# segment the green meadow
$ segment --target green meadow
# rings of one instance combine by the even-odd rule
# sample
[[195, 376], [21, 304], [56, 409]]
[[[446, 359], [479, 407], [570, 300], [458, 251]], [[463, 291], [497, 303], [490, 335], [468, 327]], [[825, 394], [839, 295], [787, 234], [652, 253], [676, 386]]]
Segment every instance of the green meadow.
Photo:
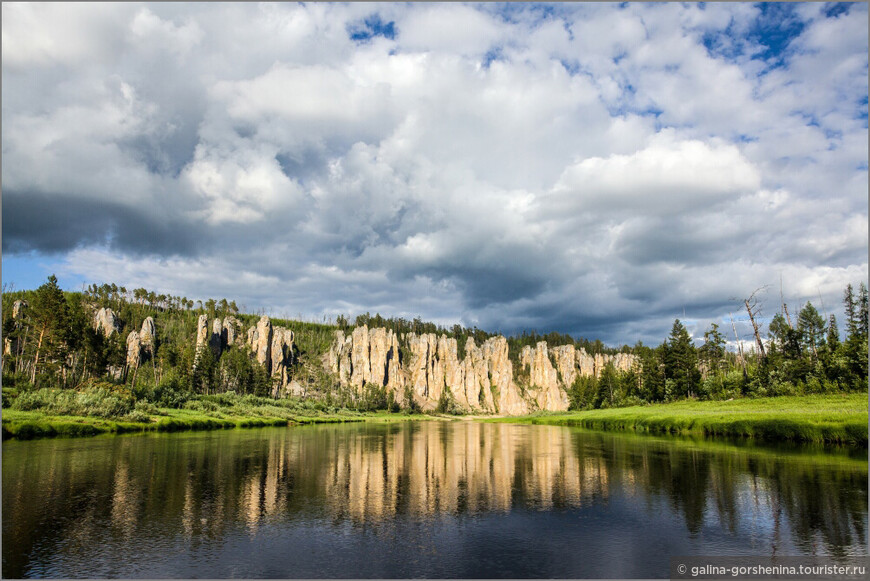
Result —
[[656, 434], [676, 434], [748, 438], [771, 441], [825, 442], [867, 446], [868, 439], [868, 394], [849, 394], [790, 396], [722, 401], [684, 401], [672, 403], [559, 413], [542, 413], [520, 417], [493, 418], [486, 421], [574, 426], [598, 430], [617, 430]]

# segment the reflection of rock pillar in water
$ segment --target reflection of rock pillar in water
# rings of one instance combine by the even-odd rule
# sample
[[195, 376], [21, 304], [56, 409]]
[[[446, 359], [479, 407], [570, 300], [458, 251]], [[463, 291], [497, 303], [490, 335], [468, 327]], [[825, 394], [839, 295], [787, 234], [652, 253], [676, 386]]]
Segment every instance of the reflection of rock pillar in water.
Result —
[[185, 534], [188, 538], [191, 538], [193, 534], [193, 525], [194, 517], [193, 513], [194, 507], [194, 499], [192, 483], [192, 474], [189, 474], [185, 481], [184, 492], [184, 503], [182, 515], [182, 523]]
[[111, 518], [113, 525], [126, 537], [131, 537], [137, 528], [136, 509], [139, 500], [138, 487], [131, 486], [128, 464], [124, 461], [120, 461], [115, 468], [114, 489], [112, 501]]
[[241, 519], [246, 523], [249, 534], [253, 537], [258, 529], [260, 510], [261, 484], [259, 474], [253, 472], [245, 481], [240, 492], [240, 505]]
[[[450, 425], [430, 424], [409, 432], [382, 435], [375, 447], [370, 440], [337, 436], [327, 463], [328, 469], [321, 473], [323, 487], [332, 505], [329, 510], [335, 515], [346, 514], [359, 521], [387, 517], [396, 514], [400, 487], [408, 500], [407, 508], [410, 514], [423, 517], [457, 510], [461, 505], [472, 511], [492, 510], [509, 511], [512, 504], [512, 487], [519, 482], [523, 496], [545, 507], [551, 507], [556, 500], [578, 507], [583, 499], [607, 494], [608, 479], [604, 459], [578, 457], [569, 432], [561, 428], [541, 428], [519, 431], [494, 425], [469, 423], [463, 429], [450, 431], [447, 439], [442, 432]], [[265, 505], [257, 505], [268, 514], [285, 503], [284, 496], [276, 498], [282, 463], [287, 455], [282, 443], [270, 455], [266, 479], [261, 483]]]

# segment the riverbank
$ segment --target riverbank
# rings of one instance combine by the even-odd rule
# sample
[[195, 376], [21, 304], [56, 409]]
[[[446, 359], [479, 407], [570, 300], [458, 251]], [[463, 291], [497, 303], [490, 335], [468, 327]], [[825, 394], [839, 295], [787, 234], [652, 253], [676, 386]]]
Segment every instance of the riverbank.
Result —
[[746, 438], [768, 441], [785, 441], [833, 443], [868, 446], [868, 393], [858, 394], [844, 394], [777, 397], [723, 401], [689, 401], [643, 406], [558, 413], [544, 413], [515, 417], [491, 418], [484, 421], [571, 426], [608, 431], [614, 430], [656, 434], [674, 434]]
[[30, 395], [33, 405], [17, 405], [18, 409], [6, 407], [2, 409], [2, 438], [31, 439], [49, 437], [75, 437], [155, 431], [165, 432], [224, 429], [367, 421], [399, 421], [423, 416], [381, 411], [366, 412], [326, 406], [315, 402], [295, 400], [275, 400], [230, 394], [215, 396], [200, 396], [187, 401], [179, 408], [159, 407], [143, 402], [126, 406], [127, 413], [112, 412], [116, 409], [125, 409], [116, 396], [101, 393], [95, 398], [93, 392], [72, 393], [55, 390], [41, 390]]
[[87, 414], [70, 406], [64, 412], [50, 406], [27, 410], [3, 408], [2, 413], [2, 438], [26, 439], [61, 436], [66, 437], [90, 436], [109, 433], [202, 430], [368, 421], [441, 420], [461, 419], [475, 421], [574, 426], [606, 431], [627, 431], [652, 434], [676, 434], [709, 437], [749, 438], [761, 441], [784, 441], [846, 444], [866, 447], [868, 443], [868, 395], [864, 393], [745, 399], [726, 401], [687, 401], [663, 404], [559, 413], [538, 413], [527, 416], [496, 417], [488, 416], [454, 416], [363, 411], [331, 408], [312, 402], [245, 397], [225, 394], [220, 396], [200, 396], [179, 409], [138, 404], [132, 413], [121, 416]]

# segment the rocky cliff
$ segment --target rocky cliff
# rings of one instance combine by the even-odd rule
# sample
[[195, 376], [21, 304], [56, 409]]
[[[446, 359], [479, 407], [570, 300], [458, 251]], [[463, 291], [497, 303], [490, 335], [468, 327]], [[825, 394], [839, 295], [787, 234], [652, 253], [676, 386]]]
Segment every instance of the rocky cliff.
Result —
[[143, 322], [142, 326], [140, 331], [131, 331], [126, 338], [127, 354], [126, 361], [129, 369], [135, 369], [142, 363], [150, 359], [154, 356], [156, 348], [156, 327], [152, 317], [147, 317]]
[[228, 316], [223, 319], [214, 318], [209, 325], [208, 315], [200, 315], [197, 325], [195, 366], [199, 360], [203, 351], [207, 348], [211, 350], [215, 359], [219, 359], [228, 349], [242, 347], [250, 349], [253, 356], [273, 381], [273, 396], [278, 396], [282, 391], [287, 389], [291, 381], [290, 369], [294, 362], [294, 334], [292, 330], [277, 326], [273, 327], [269, 317], [262, 316], [256, 326], [252, 326], [243, 334], [243, 324], [233, 316]]
[[119, 319], [110, 308], [100, 308], [94, 318], [94, 329], [103, 333], [105, 337], [109, 337], [113, 334], [120, 331], [121, 327]]
[[464, 412], [520, 415], [534, 410], [565, 411], [569, 405], [567, 390], [578, 376], [598, 376], [605, 365], [611, 361], [618, 369], [629, 370], [634, 361], [634, 356], [624, 354], [591, 356], [569, 344], [549, 349], [545, 342], [538, 343], [535, 348], [525, 347], [520, 354], [521, 369], [528, 372], [528, 378], [514, 378], [507, 340], [502, 336], [492, 337], [478, 347], [473, 338], [467, 338], [463, 359], [459, 359], [456, 339], [443, 335], [411, 333], [401, 338], [404, 349], [399, 348], [399, 338], [391, 330], [361, 326], [350, 332], [336, 331], [332, 345], [324, 360], [325, 367], [332, 372], [341, 384], [354, 387], [361, 393], [366, 384], [384, 387], [394, 400], [407, 406], [408, 395], [422, 410], [434, 410], [445, 399]]
[[[12, 317], [14, 322], [12, 330], [16, 331], [22, 328], [24, 316], [29, 305], [25, 300], [16, 300], [13, 305]], [[16, 356], [20, 354], [23, 348], [23, 341], [17, 337], [10, 338], [4, 336], [4, 347], [3, 354], [6, 356]]]

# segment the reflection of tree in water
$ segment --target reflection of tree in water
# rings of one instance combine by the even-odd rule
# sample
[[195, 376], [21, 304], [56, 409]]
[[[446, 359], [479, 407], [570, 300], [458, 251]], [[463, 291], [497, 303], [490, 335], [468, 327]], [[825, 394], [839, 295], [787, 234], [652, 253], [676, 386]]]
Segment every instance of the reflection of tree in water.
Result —
[[[597, 434], [601, 444], [597, 452], [608, 457], [608, 466], [614, 486], [620, 486], [616, 474], [623, 481], [628, 473], [641, 482], [649, 511], [656, 496], [668, 498], [673, 508], [683, 515], [687, 529], [694, 534], [700, 532], [709, 509], [715, 509], [720, 525], [732, 535], [738, 532], [742, 511], [752, 510], [767, 515], [773, 522], [771, 549], [774, 553], [780, 543], [781, 516], [786, 515], [795, 544], [805, 553], [847, 556], [853, 547], [866, 547], [867, 515], [867, 470], [858, 463], [815, 462], [790, 455], [782, 456], [769, 452], [742, 451], [737, 447], [706, 451], [701, 447], [676, 445], [670, 442], [653, 441], [643, 442], [621, 435]], [[752, 491], [753, 504], [740, 503], [740, 495], [747, 487]], [[590, 454], [588, 438], [582, 438], [585, 443], [581, 453]]]
[[[866, 546], [867, 477], [847, 472], [819, 472], [806, 470], [796, 474], [786, 474], [772, 479], [772, 493], [780, 498], [783, 509], [789, 519], [796, 541], [803, 551], [814, 554], [819, 553], [818, 542], [822, 543], [826, 551], [836, 556], [847, 556], [847, 547], [855, 545]], [[780, 465], [776, 467], [777, 472], [792, 471], [791, 467]]]
[[801, 455], [788, 456], [762, 450], [625, 435], [592, 433], [545, 426], [512, 426], [499, 424], [414, 422], [402, 424], [324, 427], [264, 431], [113, 439], [95, 445], [48, 442], [17, 443], [3, 450], [4, 577], [20, 576], [27, 570], [28, 558], [43, 559], [42, 551], [55, 550], [55, 562], [74, 557], [76, 552], [120, 539], [134, 542], [138, 535], [173, 535], [193, 549], [238, 528], [254, 535], [263, 523], [299, 518], [343, 527], [348, 521], [361, 524], [401, 518], [424, 519], [441, 514], [503, 513], [518, 508], [562, 511], [607, 504], [610, 498], [621, 494], [654, 518], [664, 511], [679, 514], [692, 537], [717, 518], [723, 532], [736, 537], [753, 517], [772, 522], [771, 551], [781, 550], [780, 532], [790, 530], [792, 543], [802, 552], [841, 555], [867, 544], [867, 464], [852, 460], [816, 462]]

